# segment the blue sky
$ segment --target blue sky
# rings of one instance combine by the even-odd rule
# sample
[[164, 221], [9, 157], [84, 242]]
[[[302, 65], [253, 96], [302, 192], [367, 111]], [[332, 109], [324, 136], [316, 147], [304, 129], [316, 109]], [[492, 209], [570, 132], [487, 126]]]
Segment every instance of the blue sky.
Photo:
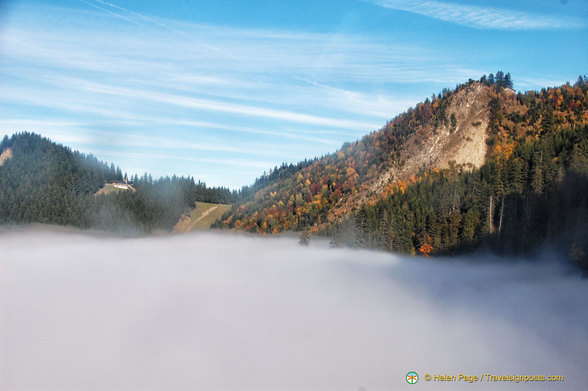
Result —
[[21, 1], [0, 1], [0, 134], [33, 131], [117, 165], [130, 174], [149, 172], [155, 177], [166, 175], [190, 175], [209, 184], [238, 188], [281, 162], [295, 162], [335, 151], [344, 141], [352, 141], [384, 125], [386, 121], [442, 89], [500, 69], [511, 73], [517, 90], [537, 89], [576, 80], [579, 74], [588, 72], [588, 2], [575, 0], [464, 1], [418, 0], [305, 0], [293, 1], [271, 0], [177, 0], [159, 1], [103, 0]]

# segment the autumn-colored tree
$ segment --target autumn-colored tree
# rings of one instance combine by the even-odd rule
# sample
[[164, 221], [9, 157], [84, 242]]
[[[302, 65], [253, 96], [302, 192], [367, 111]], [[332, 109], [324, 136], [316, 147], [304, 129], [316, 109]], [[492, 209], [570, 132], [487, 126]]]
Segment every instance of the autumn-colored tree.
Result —
[[429, 243], [424, 243], [419, 249], [419, 251], [423, 256], [428, 257], [433, 248]]

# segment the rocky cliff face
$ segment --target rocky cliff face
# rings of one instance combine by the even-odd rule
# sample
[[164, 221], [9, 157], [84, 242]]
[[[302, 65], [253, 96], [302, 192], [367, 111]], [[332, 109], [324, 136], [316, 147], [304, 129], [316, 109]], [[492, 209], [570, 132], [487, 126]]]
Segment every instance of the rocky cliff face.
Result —
[[12, 150], [9, 147], [0, 154], [0, 165], [1, 167], [4, 163], [6, 161], [12, 158]]
[[487, 150], [486, 140], [490, 114], [489, 103], [491, 99], [490, 94], [490, 88], [479, 83], [475, 83], [460, 90], [448, 98], [449, 102], [445, 111], [445, 120], [431, 123], [410, 137], [406, 144], [401, 156], [401, 164], [392, 167], [383, 173], [371, 189], [377, 193], [381, 192], [387, 184], [396, 180], [404, 180], [424, 168], [436, 168], [443, 169], [460, 166], [466, 169], [479, 168], [485, 161]]
[[[478, 168], [484, 163], [487, 149], [486, 142], [486, 133], [489, 123], [489, 104], [488, 88], [478, 83], [458, 92], [452, 97], [448, 112], [449, 117], [456, 119], [455, 124], [446, 125], [442, 125], [435, 129], [434, 134], [422, 148], [423, 162], [428, 157], [428, 166], [440, 168], [449, 168], [450, 162], [469, 168]], [[419, 159], [421, 154], [415, 154], [411, 159]]]

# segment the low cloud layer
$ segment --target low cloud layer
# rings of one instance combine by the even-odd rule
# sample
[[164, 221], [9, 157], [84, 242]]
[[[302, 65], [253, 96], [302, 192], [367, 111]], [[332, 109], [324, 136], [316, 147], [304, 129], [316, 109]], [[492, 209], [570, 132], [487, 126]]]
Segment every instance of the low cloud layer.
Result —
[[[30, 231], [0, 232], [0, 390], [389, 390], [406, 388], [405, 373], [416, 370], [421, 376], [418, 387], [436, 389], [474, 389], [585, 390], [588, 382], [585, 366], [588, 349], [588, 309], [584, 298], [588, 297], [588, 283], [575, 272], [548, 259], [534, 262], [505, 262], [491, 257], [453, 260], [405, 258], [383, 253], [333, 249], [319, 242], [305, 249], [291, 239], [267, 239], [208, 234], [132, 239], [94, 237], [76, 232]], [[424, 374], [564, 375], [563, 383], [454, 383], [424, 382]]]

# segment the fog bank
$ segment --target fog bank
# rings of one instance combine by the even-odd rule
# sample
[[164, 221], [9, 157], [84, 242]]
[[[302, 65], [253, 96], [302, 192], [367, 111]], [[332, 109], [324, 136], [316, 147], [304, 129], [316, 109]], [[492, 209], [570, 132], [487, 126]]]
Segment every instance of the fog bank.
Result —
[[[298, 246], [297, 240], [208, 234], [126, 239], [93, 236], [72, 232], [33, 230], [0, 233], [0, 390], [392, 390], [416, 387], [423, 389], [472, 389], [588, 390], [588, 303], [588, 282], [577, 273], [548, 260], [532, 262], [499, 262], [497, 258], [451, 260], [410, 258], [375, 252], [334, 249], [315, 243], [309, 248]], [[424, 374], [564, 375], [564, 383], [455, 383], [425, 382]], [[415, 386], [406, 383], [405, 374], [414, 370], [422, 377]]]

